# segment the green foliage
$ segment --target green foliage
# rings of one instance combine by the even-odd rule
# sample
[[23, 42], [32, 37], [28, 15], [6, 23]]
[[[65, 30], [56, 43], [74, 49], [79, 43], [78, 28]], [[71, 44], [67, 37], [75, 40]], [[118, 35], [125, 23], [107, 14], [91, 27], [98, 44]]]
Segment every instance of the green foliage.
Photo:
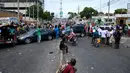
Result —
[[[45, 20], [52, 20], [54, 17], [54, 13], [51, 13], [48, 11], [43, 12], [43, 9], [41, 5], [39, 5], [39, 13], [38, 11], [39, 15], [39, 18]], [[26, 14], [29, 15], [29, 9], [30, 7], [30, 17], [33, 18], [33, 6], [34, 8], [34, 17], [36, 20], [37, 16], [37, 5], [33, 5], [31, 6], [30, 6], [27, 10]]]
[[93, 16], [97, 16], [98, 15], [98, 11], [94, 9], [91, 7], [86, 7], [83, 9], [84, 10], [80, 12], [80, 14], [81, 18], [86, 17], [87, 19], [92, 17]]
[[71, 19], [77, 15], [77, 13], [69, 12], [68, 11], [69, 17], [69, 19]]
[[104, 15], [104, 13], [103, 12], [99, 12], [98, 15]]
[[[26, 11], [27, 16], [29, 16], [29, 9], [30, 7], [30, 17], [33, 18], [33, 6], [34, 8], [34, 17], [36, 20], [37, 16], [37, 5], [33, 5], [31, 6], [27, 9], [27, 13]], [[43, 10], [41, 6], [39, 4], [39, 12], [38, 12], [39, 14], [39, 18], [42, 18], [41, 14], [42, 16], [43, 14]]]
[[127, 9], [123, 8], [119, 9], [116, 9], [114, 13], [115, 14], [127, 14]]
[[43, 16], [42, 16], [44, 20], [52, 20], [54, 17], [54, 13], [50, 13], [49, 11], [45, 11], [43, 14]]

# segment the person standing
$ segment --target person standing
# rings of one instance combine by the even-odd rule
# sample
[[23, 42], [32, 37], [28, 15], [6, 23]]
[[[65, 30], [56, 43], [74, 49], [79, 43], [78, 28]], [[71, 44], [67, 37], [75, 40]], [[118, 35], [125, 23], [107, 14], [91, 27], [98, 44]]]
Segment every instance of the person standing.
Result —
[[109, 41], [111, 34], [110, 33], [111, 29], [108, 29], [106, 32], [106, 45], [109, 45]]
[[101, 43], [103, 47], [105, 45], [106, 35], [106, 30], [103, 28], [102, 27], [101, 34]]
[[37, 27], [37, 42], [40, 43], [41, 41], [41, 32], [40, 27], [41, 26]]
[[119, 30], [120, 29], [116, 29], [116, 31], [114, 33], [115, 45], [115, 49], [119, 49], [120, 40], [121, 38], [121, 34]]
[[95, 41], [99, 36], [98, 35], [98, 31], [94, 29], [92, 35], [92, 45], [95, 45]]
[[59, 32], [60, 34], [58, 26], [56, 25], [54, 30], [56, 37], [57, 40], [59, 37]]

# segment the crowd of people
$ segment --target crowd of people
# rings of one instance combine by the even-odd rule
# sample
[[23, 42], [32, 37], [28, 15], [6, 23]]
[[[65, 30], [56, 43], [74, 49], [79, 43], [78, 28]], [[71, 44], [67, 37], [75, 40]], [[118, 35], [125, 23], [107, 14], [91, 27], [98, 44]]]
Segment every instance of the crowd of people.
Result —
[[88, 26], [87, 24], [86, 28], [87, 30], [85, 31], [89, 34], [88, 35], [92, 37], [92, 42], [91, 40], [92, 45], [97, 47], [102, 46], [103, 46], [107, 45], [112, 46], [113, 43], [115, 43], [115, 48], [118, 49], [119, 49], [119, 46], [122, 35], [126, 32], [123, 32], [123, 30], [121, 26], [120, 25], [114, 26], [109, 26], [105, 25], [101, 26]]

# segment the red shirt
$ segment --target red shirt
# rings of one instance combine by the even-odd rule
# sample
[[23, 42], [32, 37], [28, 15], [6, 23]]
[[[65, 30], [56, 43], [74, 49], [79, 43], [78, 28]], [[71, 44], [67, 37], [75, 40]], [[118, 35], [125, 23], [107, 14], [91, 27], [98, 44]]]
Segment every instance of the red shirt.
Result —
[[64, 70], [63, 73], [75, 73], [74, 67], [69, 64], [68, 65]]

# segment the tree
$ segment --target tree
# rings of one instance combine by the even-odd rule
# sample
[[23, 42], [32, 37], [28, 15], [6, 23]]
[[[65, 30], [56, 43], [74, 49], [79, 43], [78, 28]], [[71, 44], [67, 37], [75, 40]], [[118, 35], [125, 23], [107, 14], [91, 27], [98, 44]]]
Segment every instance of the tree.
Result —
[[[36, 20], [37, 16], [37, 5], [32, 5], [32, 6], [31, 6], [27, 9], [26, 14], [28, 17], [29, 15], [29, 9], [30, 7], [30, 17], [33, 18], [33, 8], [34, 6], [34, 17]], [[41, 5], [38, 5], [39, 6], [39, 10], [38, 15], [39, 13], [39, 18], [41, 18], [42, 20], [43, 16], [42, 18], [43, 13], [43, 9]]]
[[99, 12], [98, 15], [104, 15], [104, 13], [103, 12]]
[[91, 7], [86, 7], [83, 9], [84, 10], [80, 12], [80, 14], [81, 18], [86, 17], [87, 19], [92, 17], [93, 16], [97, 16], [98, 15], [98, 11], [94, 9]]
[[54, 13], [48, 12], [50, 11], [46, 11], [42, 14], [44, 15], [42, 16], [44, 20], [52, 20], [54, 17]]
[[[39, 5], [39, 13], [38, 11], [39, 15], [39, 18], [45, 20], [52, 20], [54, 17], [54, 13], [51, 13], [48, 11], [43, 12], [43, 9], [41, 5]], [[30, 17], [33, 18], [33, 6], [34, 8], [34, 17], [36, 20], [37, 16], [37, 5], [33, 5], [31, 6], [30, 6], [27, 10], [26, 14], [29, 15], [29, 9], [30, 7]]]
[[127, 9], [123, 8], [119, 9], [116, 9], [114, 13], [115, 14], [127, 14]]
[[[113, 16], [114, 14], [113, 13], [109, 13], [109, 16]], [[104, 14], [107, 16], [108, 16], [108, 13]]]
[[75, 18], [74, 17], [78, 14], [73, 12], [68, 12], [69, 16], [69, 19]]

